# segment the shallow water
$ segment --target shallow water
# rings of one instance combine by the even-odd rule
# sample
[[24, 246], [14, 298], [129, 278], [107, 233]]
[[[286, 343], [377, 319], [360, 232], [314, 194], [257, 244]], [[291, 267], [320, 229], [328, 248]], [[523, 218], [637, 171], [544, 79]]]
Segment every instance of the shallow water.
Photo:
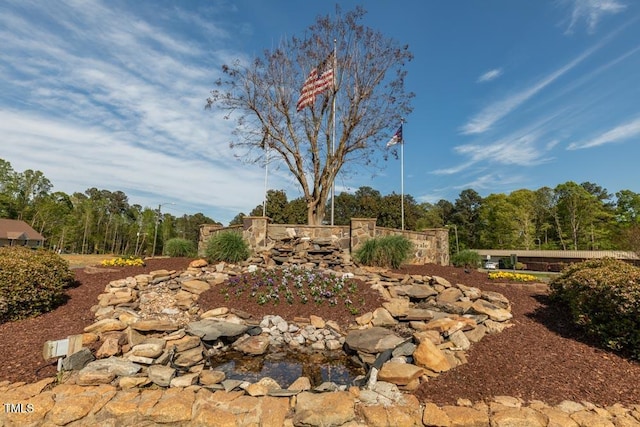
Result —
[[327, 381], [340, 385], [352, 385], [353, 381], [357, 376], [366, 374], [364, 369], [357, 365], [342, 352], [331, 352], [306, 354], [289, 351], [272, 353], [260, 356], [251, 356], [235, 351], [229, 351], [212, 358], [213, 369], [225, 372], [226, 378], [252, 382], [256, 382], [262, 378], [269, 377], [277, 381], [282, 388], [286, 388], [299, 377], [304, 376], [309, 378], [313, 388]]

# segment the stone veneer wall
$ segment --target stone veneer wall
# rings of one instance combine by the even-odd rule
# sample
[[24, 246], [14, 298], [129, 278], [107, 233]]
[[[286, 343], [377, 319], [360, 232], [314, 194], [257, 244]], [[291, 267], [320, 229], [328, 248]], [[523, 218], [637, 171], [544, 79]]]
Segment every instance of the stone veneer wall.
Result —
[[371, 238], [395, 234], [402, 235], [409, 239], [414, 245], [414, 255], [410, 263], [417, 264], [433, 263], [443, 265], [449, 265], [449, 257], [448, 230], [444, 228], [430, 229], [420, 232], [377, 227], [375, 218], [352, 218], [350, 226], [342, 225], [305, 225], [271, 224], [269, 217], [256, 217], [248, 216], [243, 219], [243, 225], [228, 227], [207, 224], [200, 227], [199, 254], [203, 255], [207, 240], [212, 236], [220, 232], [232, 230], [242, 232], [244, 238], [255, 252], [260, 252], [272, 248], [275, 243], [293, 236], [310, 238], [310, 240], [329, 239], [336, 240], [337, 245], [346, 251], [351, 252], [355, 251], [367, 240]]
[[418, 264], [433, 263], [443, 265], [449, 265], [449, 249], [448, 230], [443, 228], [435, 229], [429, 229], [422, 232], [408, 231], [399, 230], [380, 227], [376, 227], [374, 234], [376, 237], [397, 234], [403, 235], [413, 243], [414, 247], [414, 259], [411, 263]]

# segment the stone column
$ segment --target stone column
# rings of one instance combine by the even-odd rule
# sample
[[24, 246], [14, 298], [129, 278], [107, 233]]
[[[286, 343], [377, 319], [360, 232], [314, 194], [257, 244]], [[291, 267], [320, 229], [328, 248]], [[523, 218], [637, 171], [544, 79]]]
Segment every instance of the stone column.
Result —
[[449, 228], [441, 228], [436, 230], [436, 250], [439, 257], [439, 263], [444, 266], [448, 266], [450, 262], [449, 247]]
[[375, 236], [376, 218], [352, 218], [350, 225], [350, 250], [352, 254], [358, 249], [363, 242]]
[[198, 246], [198, 252], [199, 256], [204, 256], [207, 242], [213, 233], [215, 235], [215, 231], [224, 227], [218, 224], [202, 224], [200, 226]]
[[268, 241], [268, 226], [271, 219], [267, 217], [249, 216], [243, 217], [243, 237], [248, 243], [252, 251], [259, 252], [266, 249]]

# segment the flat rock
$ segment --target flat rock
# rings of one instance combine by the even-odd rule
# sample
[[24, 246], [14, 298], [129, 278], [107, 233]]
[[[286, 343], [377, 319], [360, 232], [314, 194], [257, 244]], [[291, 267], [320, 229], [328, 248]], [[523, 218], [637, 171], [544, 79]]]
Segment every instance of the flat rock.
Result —
[[256, 336], [246, 336], [235, 341], [232, 346], [235, 350], [240, 351], [246, 354], [255, 355], [260, 355], [264, 354], [267, 350], [270, 342], [269, 337], [262, 335]]
[[470, 407], [456, 406], [444, 406], [441, 408], [451, 422], [450, 426], [490, 426], [490, 421], [487, 413]]
[[171, 383], [171, 381], [174, 377], [176, 373], [176, 370], [168, 366], [162, 365], [151, 365], [148, 369], [148, 376], [151, 381], [158, 385], [162, 387], [168, 387]]
[[446, 279], [439, 276], [434, 276], [436, 275], [432, 276], [431, 281], [436, 284], [438, 284], [447, 288], [451, 286], [451, 283]]
[[[508, 408], [492, 414], [491, 425], [497, 427], [517, 427], [521, 426], [526, 427], [546, 427], [549, 420], [547, 416], [530, 408]], [[595, 424], [583, 424], [586, 425], [597, 425]]]
[[[400, 288], [406, 296], [416, 299], [424, 299], [428, 298], [432, 296], [438, 295], [438, 293], [432, 286], [426, 285], [407, 285], [405, 286], [400, 286], [396, 287], [397, 292], [401, 290], [397, 288]], [[400, 294], [400, 292], [397, 293]]]
[[287, 389], [289, 390], [298, 391], [306, 391], [311, 389], [311, 385], [310, 380], [308, 377], [303, 376], [298, 378], [292, 383], [290, 385]]
[[388, 310], [383, 307], [378, 307], [373, 313], [372, 321], [371, 321], [374, 326], [393, 326], [398, 322], [394, 318], [389, 312]]
[[198, 295], [210, 289], [211, 285], [205, 281], [197, 280], [188, 280], [183, 282], [182, 283], [182, 289], [191, 293]]
[[203, 360], [203, 356], [201, 347], [197, 347], [178, 353], [174, 363], [178, 366], [183, 367], [188, 367], [193, 366]]
[[474, 320], [457, 316], [452, 317], [444, 317], [436, 319], [430, 321], [424, 325], [424, 330], [433, 330], [437, 331], [441, 333], [452, 334], [457, 331], [465, 329], [473, 329], [476, 325]]
[[223, 371], [211, 370], [203, 370], [200, 374], [199, 382], [203, 385], [206, 386], [218, 384], [225, 380], [226, 375]]
[[378, 380], [390, 382], [399, 385], [405, 385], [418, 378], [423, 374], [424, 369], [412, 364], [396, 362], [388, 362], [383, 365], [381, 370], [378, 373]]
[[481, 298], [497, 306], [508, 310], [510, 307], [510, 303], [508, 299], [503, 295], [497, 292], [489, 291], [482, 291], [482, 296]]
[[347, 334], [345, 341], [348, 347], [354, 350], [372, 354], [379, 353], [385, 350], [392, 349], [406, 340], [386, 328], [380, 327], [371, 327], [373, 328], [352, 331]]
[[355, 398], [350, 392], [335, 392], [319, 393], [303, 392], [297, 395], [295, 407], [294, 425], [327, 426], [339, 426], [352, 421], [355, 417]]
[[393, 298], [388, 301], [382, 303], [383, 306], [392, 316], [397, 317], [402, 317], [406, 316], [407, 312], [409, 309], [409, 300], [405, 298]]
[[201, 342], [200, 338], [196, 336], [189, 335], [185, 335], [184, 337], [166, 342], [166, 348], [169, 349], [175, 348], [176, 352], [182, 352], [199, 346]]
[[62, 368], [65, 370], [80, 370], [84, 368], [89, 363], [96, 359], [88, 348], [84, 348], [79, 351], [63, 359], [62, 364]]
[[118, 376], [133, 376], [141, 370], [141, 366], [132, 362], [116, 357], [108, 357], [110, 358], [97, 360], [90, 363], [84, 368], [99, 371], [107, 371], [113, 373]]
[[142, 357], [155, 358], [161, 355], [164, 349], [164, 342], [161, 344], [157, 342], [150, 342], [148, 343], [143, 343], [136, 345], [132, 348], [131, 353], [133, 355]]
[[432, 310], [426, 309], [410, 308], [406, 313], [406, 315], [401, 319], [404, 320], [413, 321], [430, 320], [434, 318], [434, 313]]
[[76, 384], [84, 386], [93, 386], [103, 384], [108, 384], [115, 379], [116, 375], [114, 373], [102, 370], [83, 369], [80, 370], [76, 379]]
[[414, 360], [417, 365], [428, 369], [435, 372], [444, 372], [449, 370], [453, 367], [444, 353], [429, 340], [423, 340], [417, 347], [413, 354]]
[[462, 291], [460, 289], [453, 287], [445, 289], [437, 295], [436, 300], [439, 304], [449, 303], [453, 303], [459, 300], [463, 295]]
[[189, 264], [189, 268], [200, 268], [208, 266], [208, 262], [204, 259], [196, 259]]
[[187, 333], [197, 336], [206, 341], [213, 341], [221, 337], [234, 337], [243, 334], [249, 327], [246, 325], [229, 322], [212, 318], [209, 318], [198, 321], [189, 323], [186, 329]]
[[219, 307], [207, 311], [203, 313], [200, 317], [203, 319], [207, 318], [218, 317], [223, 316], [229, 313], [229, 308], [225, 307]]
[[513, 316], [511, 312], [492, 303], [483, 299], [477, 299], [473, 304], [471, 308], [476, 312], [482, 314], [488, 315], [491, 320], [499, 322], [503, 322], [512, 318]]
[[99, 333], [113, 331], [122, 331], [128, 326], [124, 323], [116, 319], [107, 318], [96, 322], [84, 328], [84, 333]]
[[139, 320], [132, 324], [131, 323], [131, 328], [138, 331], [147, 332], [155, 331], [162, 332], [166, 332], [178, 330], [179, 328], [178, 324], [168, 320], [152, 319], [147, 320]]
[[174, 388], [177, 387], [187, 387], [196, 384], [198, 381], [199, 373], [187, 373], [179, 376], [173, 377], [170, 382], [170, 387]]

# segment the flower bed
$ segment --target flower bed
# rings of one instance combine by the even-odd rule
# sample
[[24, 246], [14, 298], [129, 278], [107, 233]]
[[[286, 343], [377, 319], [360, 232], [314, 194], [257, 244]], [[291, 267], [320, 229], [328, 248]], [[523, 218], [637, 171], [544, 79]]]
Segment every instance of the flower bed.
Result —
[[131, 256], [129, 257], [118, 257], [110, 259], [106, 259], [101, 262], [101, 266], [108, 267], [138, 266], [136, 267], [140, 267], [145, 265], [144, 261], [138, 257]]
[[503, 271], [497, 272], [490, 272], [488, 275], [489, 279], [494, 280], [501, 280], [521, 282], [530, 282], [540, 280], [536, 276], [528, 274], [507, 272]]
[[358, 314], [359, 310], [354, 304], [351, 298], [357, 295], [357, 284], [351, 279], [321, 272], [299, 268], [294, 266], [275, 270], [257, 270], [230, 278], [226, 284], [220, 287], [220, 291], [227, 300], [233, 296], [237, 297], [246, 292], [260, 305], [270, 304], [276, 305], [282, 302], [292, 305], [298, 303], [302, 305], [311, 303], [319, 306], [325, 304], [332, 306], [343, 304], [353, 314]]

